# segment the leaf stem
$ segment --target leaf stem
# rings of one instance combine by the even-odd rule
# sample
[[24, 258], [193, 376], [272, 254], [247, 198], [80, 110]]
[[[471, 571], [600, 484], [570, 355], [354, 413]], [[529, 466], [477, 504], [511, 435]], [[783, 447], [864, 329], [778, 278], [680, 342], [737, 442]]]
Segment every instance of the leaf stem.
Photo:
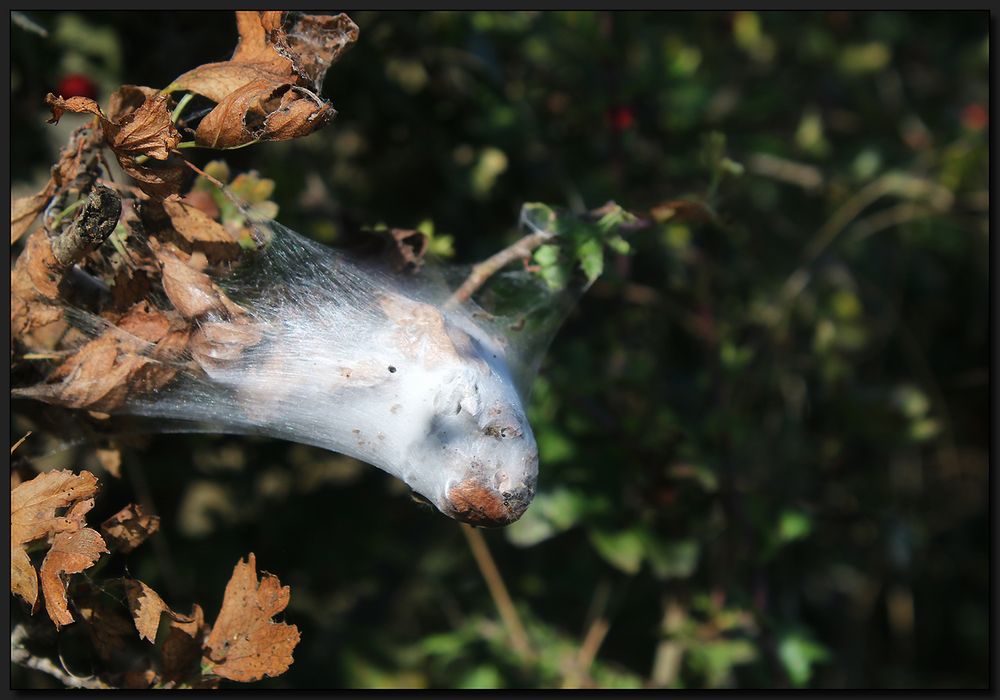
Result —
[[194, 94], [190, 92], [181, 97], [173, 111], [170, 118], [172, 123], [176, 124], [182, 111], [193, 98]]

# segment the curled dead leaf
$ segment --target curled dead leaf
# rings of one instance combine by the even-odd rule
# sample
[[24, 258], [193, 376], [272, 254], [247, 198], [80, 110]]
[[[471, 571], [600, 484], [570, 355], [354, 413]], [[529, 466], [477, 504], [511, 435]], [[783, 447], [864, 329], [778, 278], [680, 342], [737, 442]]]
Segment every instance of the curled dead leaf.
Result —
[[139, 504], [130, 504], [106, 520], [101, 525], [101, 530], [110, 546], [123, 553], [131, 552], [159, 529], [159, 516], [147, 514]]
[[251, 552], [247, 562], [239, 561], [225, 590], [222, 608], [206, 643], [207, 657], [214, 665], [212, 671], [215, 675], [235, 681], [248, 682], [259, 680], [265, 676], [275, 676], [285, 672], [293, 662], [292, 653], [300, 638], [297, 626], [273, 622], [272, 618], [287, 607], [291, 593], [287, 586], [282, 587], [277, 577], [264, 572], [258, 586], [255, 558]]
[[184, 74], [175, 80], [170, 89], [196, 92], [218, 103], [196, 129], [196, 143], [214, 148], [231, 148], [259, 141], [285, 140], [304, 136], [326, 125], [335, 115], [333, 108], [318, 96], [327, 69], [357, 39], [358, 28], [346, 15], [324, 16], [275, 11], [236, 13], [240, 41], [230, 61], [202, 65]]
[[132, 85], [123, 85], [110, 96], [108, 107], [108, 119], [113, 122], [121, 122], [125, 117], [139, 109], [151, 98], [155, 98], [160, 92], [156, 89], [144, 86]]
[[87, 113], [92, 114], [102, 119], [107, 119], [95, 100], [80, 96], [75, 96], [65, 99], [60, 96], [58, 97], [51, 93], [47, 93], [45, 100], [46, 104], [50, 107], [52, 115], [47, 123], [53, 124], [58, 123], [65, 112], [68, 111], [75, 113]]
[[175, 89], [195, 92], [220, 103], [231, 93], [251, 82], [265, 77], [280, 82], [292, 82], [319, 92], [326, 72], [358, 38], [358, 26], [344, 13], [333, 16], [276, 11], [244, 11], [236, 13], [239, 42], [232, 57], [227, 61], [202, 65], [180, 76], [171, 86]]
[[118, 328], [146, 341], [151, 343], [155, 343], [164, 337], [171, 328], [171, 320], [166, 313], [152, 306], [149, 302], [144, 300], [133, 305], [115, 324]]
[[[183, 198], [175, 195], [164, 199], [163, 206], [165, 211], [170, 218], [173, 228], [187, 241], [193, 243], [203, 242], [218, 243], [236, 243], [232, 235], [219, 223], [190, 201], [188, 197]], [[213, 203], [209, 195], [208, 201]]]
[[138, 161], [142, 157], [164, 162], [182, 138], [170, 118], [169, 96], [136, 86], [124, 86], [111, 98], [112, 117], [106, 116], [94, 100], [81, 97], [62, 98], [49, 93], [45, 99], [52, 112], [50, 123], [56, 123], [66, 111], [93, 114], [99, 119], [106, 142], [115, 154], [122, 168], [139, 183], [141, 190], [159, 199], [178, 192], [185, 172], [181, 164], [166, 164], [156, 168]]
[[169, 250], [164, 247], [155, 253], [160, 264], [164, 291], [173, 305], [182, 316], [189, 319], [197, 318], [211, 312], [224, 313], [225, 307], [222, 301], [222, 292], [211, 281], [208, 275], [195, 269]]
[[308, 90], [289, 83], [263, 79], [250, 83], [231, 93], [203, 119], [196, 130], [195, 139], [198, 144], [210, 148], [231, 148], [262, 141], [278, 141], [302, 137], [326, 125], [335, 115], [335, 110], [326, 102]]
[[126, 112], [121, 116], [119, 121], [103, 120], [102, 125], [109, 144], [117, 155], [144, 156], [158, 160], [164, 160], [168, 158], [172, 149], [176, 148], [181, 139], [180, 134], [173, 125], [168, 104], [170, 97], [164, 94], [155, 93], [146, 96], [144, 101], [136, 108]]
[[41, 584], [44, 595], [46, 610], [57, 628], [73, 623], [73, 617], [69, 610], [66, 595], [66, 583], [62, 576], [79, 573], [94, 565], [101, 555], [108, 552], [106, 545], [98, 532], [87, 527], [73, 532], [62, 532], [56, 535], [39, 571]]
[[50, 373], [44, 382], [28, 387], [11, 390], [14, 396], [30, 398], [71, 408], [80, 408], [99, 411], [111, 411], [121, 406], [129, 397], [157, 390], [172, 381], [179, 369], [139, 352], [152, 349], [136, 337], [109, 331], [79, 348], [75, 353]]
[[77, 352], [55, 369], [43, 383], [14, 391], [13, 394], [69, 407], [109, 411], [121, 405], [128, 396], [128, 382], [130, 377], [151, 360], [131, 352], [124, 351], [118, 339], [111, 335], [105, 335], [82, 346]]
[[11, 200], [11, 246], [31, 227], [37, 217], [47, 206], [56, 190], [56, 184], [54, 179], [50, 178], [44, 188], [37, 193]]
[[209, 322], [200, 324], [191, 337], [190, 346], [192, 357], [204, 367], [217, 367], [240, 357], [244, 350], [260, 342], [262, 338], [260, 330], [248, 323]]

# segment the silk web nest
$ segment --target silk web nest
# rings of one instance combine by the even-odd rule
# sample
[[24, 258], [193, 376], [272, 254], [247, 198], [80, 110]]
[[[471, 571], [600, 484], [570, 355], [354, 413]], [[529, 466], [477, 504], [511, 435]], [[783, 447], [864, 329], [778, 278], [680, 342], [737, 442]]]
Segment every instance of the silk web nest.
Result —
[[[227, 188], [220, 201], [222, 225], [198, 206], [198, 197], [171, 196], [151, 207], [127, 207], [109, 239], [70, 266], [60, 259], [60, 242], [41, 229], [30, 236], [12, 274], [12, 331], [32, 370], [15, 372], [15, 384], [25, 376], [42, 379], [12, 390], [14, 396], [102, 414], [130, 414], [156, 420], [154, 429], [206, 430], [272, 436], [326, 448], [367, 462], [406, 482], [414, 492], [451, 517], [479, 525], [504, 525], [519, 518], [535, 494], [539, 453], [525, 413], [526, 398], [544, 352], [563, 319], [594, 277], [571, 265], [549, 266], [559, 279], [504, 262], [526, 260], [533, 249], [551, 259], [571, 260], [556, 232], [557, 216], [544, 205], [525, 206], [520, 219], [525, 249], [512, 248], [471, 269], [430, 263], [403, 243], [412, 231], [389, 237], [397, 244], [388, 264], [324, 246], [277, 223], [267, 205], [248, 204]], [[107, 210], [107, 193], [96, 187], [87, 206]]]

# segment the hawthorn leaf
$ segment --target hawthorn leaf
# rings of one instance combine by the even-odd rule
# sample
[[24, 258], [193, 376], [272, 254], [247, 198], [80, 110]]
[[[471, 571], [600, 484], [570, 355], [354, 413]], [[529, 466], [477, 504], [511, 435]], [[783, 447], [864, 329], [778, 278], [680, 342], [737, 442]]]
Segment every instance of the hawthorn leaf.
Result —
[[258, 585], [255, 557], [251, 552], [246, 563], [241, 559], [236, 565], [232, 576], [226, 587], [222, 607], [206, 643], [207, 657], [214, 664], [212, 671], [215, 675], [235, 681], [248, 682], [259, 680], [265, 676], [276, 676], [285, 672], [293, 661], [292, 652], [301, 637], [296, 626], [273, 622], [272, 618], [287, 607], [290, 597], [290, 588], [281, 585], [277, 577], [264, 572]]
[[108, 552], [106, 545], [98, 532], [89, 528], [83, 528], [74, 532], [62, 532], [56, 535], [48, 552], [39, 570], [41, 585], [45, 600], [46, 611], [58, 629], [73, 622], [73, 617], [69, 610], [66, 595], [66, 583], [62, 576], [79, 573], [94, 565], [101, 555]]
[[142, 507], [137, 504], [130, 504], [106, 520], [101, 525], [101, 530], [110, 546], [123, 553], [131, 552], [158, 530], [160, 520], [158, 516], [145, 513]]

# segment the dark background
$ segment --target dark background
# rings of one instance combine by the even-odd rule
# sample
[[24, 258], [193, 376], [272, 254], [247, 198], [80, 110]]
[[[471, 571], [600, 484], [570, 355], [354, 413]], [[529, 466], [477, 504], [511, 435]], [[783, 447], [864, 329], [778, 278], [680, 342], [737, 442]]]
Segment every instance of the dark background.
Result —
[[[682, 197], [698, 199], [714, 219], [674, 217], [632, 237], [633, 255], [615, 257], [557, 336], [534, 389], [530, 413], [541, 451], [540, 495], [519, 524], [485, 534], [537, 654], [528, 662], [515, 655], [457, 524], [410, 501], [403, 486], [369, 466], [316, 449], [269, 440], [209, 435], [138, 436], [124, 448], [124, 479], [103, 478], [96, 518], [138, 497], [162, 514], [162, 532], [130, 556], [127, 567], [180, 611], [199, 601], [213, 620], [234, 563], [250, 551], [293, 592], [284, 618], [303, 632], [291, 669], [268, 687], [551, 687], [580, 681], [601, 686], [986, 687], [988, 680], [988, 84], [988, 15], [982, 12], [896, 13], [357, 13], [361, 39], [327, 75], [324, 91], [340, 114], [329, 128], [299, 141], [202, 154], [275, 180], [281, 222], [330, 243], [343, 242], [363, 225], [415, 226], [432, 221], [436, 252], [465, 263], [481, 259], [513, 240], [520, 205], [531, 200], [580, 211], [614, 200], [638, 213]], [[12, 171], [17, 192], [40, 185], [75, 119], [46, 127], [42, 98], [70, 73], [83, 73], [97, 85], [101, 102], [123, 82], [163, 87], [185, 70], [230, 56], [237, 37], [231, 13], [29, 13], [48, 37], [12, 25]], [[570, 669], [595, 618], [609, 626], [588, 679], [574, 678]], [[36, 462], [96, 469], [92, 446], [78, 444]], [[23, 448], [43, 455], [71, 438], [48, 432]], [[14, 685], [43, 686], [50, 680], [14, 668]], [[31, 424], [15, 414], [15, 437]]]

